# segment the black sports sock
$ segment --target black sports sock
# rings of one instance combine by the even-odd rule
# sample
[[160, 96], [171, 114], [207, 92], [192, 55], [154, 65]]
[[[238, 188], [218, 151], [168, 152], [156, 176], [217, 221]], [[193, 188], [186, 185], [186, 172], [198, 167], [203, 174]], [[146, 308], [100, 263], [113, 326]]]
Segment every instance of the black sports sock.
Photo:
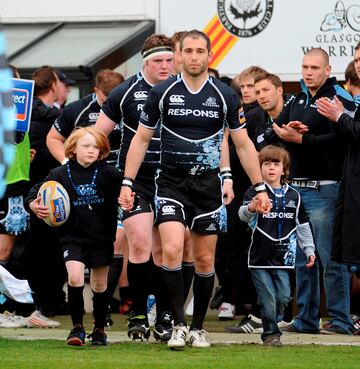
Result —
[[109, 295], [109, 299], [111, 299], [117, 286], [118, 286], [118, 282], [122, 271], [123, 263], [123, 256], [121, 255], [114, 255], [112, 262], [109, 269], [108, 278], [108, 283], [107, 290]]
[[168, 295], [169, 299], [174, 322], [174, 325], [181, 323], [186, 325], [183, 303], [183, 276], [181, 266], [171, 269], [163, 265], [162, 268], [163, 270], [164, 282]]
[[184, 287], [184, 298], [183, 302], [185, 303], [188, 296], [193, 279], [194, 275], [194, 262], [185, 262], [185, 260], [182, 264], [182, 270]]
[[108, 298], [107, 291], [102, 292], [98, 292], [92, 291], [93, 293], [93, 302], [94, 324], [94, 328], [99, 328], [104, 331], [105, 322], [108, 309]]
[[120, 300], [121, 304], [125, 303], [127, 299], [132, 299], [132, 295], [131, 290], [129, 286], [125, 286], [127, 287], [121, 287], [119, 288], [119, 292]]
[[84, 286], [78, 287], [73, 287], [69, 285], [67, 286], [68, 292], [68, 302], [70, 313], [72, 320], [73, 326], [78, 325], [84, 326], [83, 325], [84, 303], [83, 292]]
[[127, 269], [129, 285], [130, 285], [133, 296], [133, 300], [132, 309], [136, 315], [142, 314], [146, 316], [147, 312], [147, 299], [149, 292], [150, 266], [150, 262], [136, 264], [129, 261]]
[[162, 268], [154, 265], [152, 267], [152, 290], [155, 296], [156, 304], [156, 321], [160, 321], [162, 314], [166, 311], [170, 312], [171, 309], [164, 281]]
[[202, 330], [203, 324], [211, 296], [214, 284], [214, 276], [215, 272], [213, 271], [209, 273], [200, 273], [195, 271], [193, 287], [194, 297], [194, 306], [193, 317], [191, 325], [190, 330], [195, 329]]

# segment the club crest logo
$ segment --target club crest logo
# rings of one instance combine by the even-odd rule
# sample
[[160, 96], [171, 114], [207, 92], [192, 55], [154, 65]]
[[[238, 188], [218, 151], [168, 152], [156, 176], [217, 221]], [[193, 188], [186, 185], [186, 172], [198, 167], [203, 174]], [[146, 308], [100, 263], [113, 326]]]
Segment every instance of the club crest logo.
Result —
[[273, 13], [274, 1], [272, 0], [218, 0], [218, 12], [219, 18], [223, 26], [232, 34], [238, 37], [252, 37], [261, 32], [266, 28], [270, 21]]
[[337, 1], [332, 12], [327, 13], [321, 23], [320, 30], [324, 32], [334, 31], [339, 32], [348, 27], [356, 32], [360, 31], [360, 5], [356, 4], [351, 4], [347, 9], [342, 1]]

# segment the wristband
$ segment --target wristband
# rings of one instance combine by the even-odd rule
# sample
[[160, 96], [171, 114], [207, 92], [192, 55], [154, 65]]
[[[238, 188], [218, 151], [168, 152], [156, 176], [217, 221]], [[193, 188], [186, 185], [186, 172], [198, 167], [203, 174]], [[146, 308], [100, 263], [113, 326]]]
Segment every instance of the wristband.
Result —
[[128, 187], [132, 189], [133, 188], [134, 180], [132, 178], [128, 177], [124, 177], [122, 182], [122, 186]]
[[229, 167], [222, 167], [220, 170], [220, 175], [223, 182], [226, 180], [231, 180], [232, 182], [232, 177], [231, 168]]
[[255, 184], [254, 185], [255, 190], [257, 193], [266, 192], [266, 187], [264, 182], [260, 182]]

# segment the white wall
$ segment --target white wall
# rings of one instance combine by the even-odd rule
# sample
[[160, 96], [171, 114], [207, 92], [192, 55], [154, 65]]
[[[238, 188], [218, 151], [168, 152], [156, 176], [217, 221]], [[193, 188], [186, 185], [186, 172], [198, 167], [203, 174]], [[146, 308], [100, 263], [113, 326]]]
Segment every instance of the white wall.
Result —
[[[0, 12], [3, 22], [69, 21], [152, 19], [156, 20], [156, 31], [170, 35], [175, 31], [195, 28], [203, 30], [209, 25], [212, 19], [221, 18], [221, 6], [226, 10], [230, 23], [238, 28], [248, 30], [252, 27], [258, 27], [263, 16], [272, 8], [272, 16], [259, 33], [246, 37], [233, 36], [223, 23], [216, 27], [216, 34], [224, 35], [217, 38], [219, 48], [225, 44], [222, 40], [230, 35], [236, 41], [228, 47], [215, 66], [221, 74], [232, 76], [251, 65], [259, 65], [274, 73], [279, 74], [284, 81], [297, 81], [301, 74], [300, 64], [305, 51], [311, 47], [321, 47], [329, 52], [334, 75], [342, 79], [347, 65], [352, 58], [353, 50], [360, 37], [360, 0], [256, 0], [250, 1], [238, 0], [101, 0], [97, 2], [90, 0], [59, 0], [56, 9], [52, 0], [0, 0]], [[229, 13], [230, 6], [235, 6], [238, 12], [244, 12], [246, 3], [254, 10], [258, 3], [261, 15], [247, 19], [245, 29], [245, 21]], [[343, 6], [343, 22], [340, 27], [332, 24], [336, 17], [336, 7]], [[324, 28], [324, 23], [328, 23], [329, 29]]]
[[0, 14], [2, 22], [30, 22], [53, 21], [79, 21], [112, 20], [151, 19], [157, 19], [159, 10], [159, 0], [102, 0], [98, 1], [92, 0], [61, 0], [57, 1], [43, 0], [20, 0], [16, 1], [6, 0], [0, 0]]

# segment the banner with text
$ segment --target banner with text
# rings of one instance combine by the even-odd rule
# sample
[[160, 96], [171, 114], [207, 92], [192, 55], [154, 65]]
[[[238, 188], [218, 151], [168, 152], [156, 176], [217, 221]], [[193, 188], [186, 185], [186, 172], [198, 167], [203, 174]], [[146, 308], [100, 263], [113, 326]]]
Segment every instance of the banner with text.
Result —
[[14, 86], [12, 95], [12, 99], [14, 104], [16, 108], [16, 130], [18, 131], [27, 132], [29, 129], [32, 108], [33, 96], [34, 85], [34, 81], [30, 80], [20, 79], [13, 79], [13, 84]]
[[[352, 58], [356, 44], [360, 41], [360, 5], [359, 0], [317, 0], [315, 5], [314, 0], [291, 1], [285, 0], [181, 0], [181, 6], [174, 0], [162, 0], [160, 8], [160, 31], [169, 35], [180, 30], [200, 29], [205, 31], [209, 36], [212, 42], [213, 59], [210, 66], [218, 69], [220, 74], [232, 76], [251, 65], [258, 65], [273, 73], [277, 74], [285, 81], [297, 81], [301, 75], [301, 64], [304, 53], [312, 47], [320, 47], [329, 53], [333, 76], [343, 79], [345, 69]], [[172, 11], [176, 5], [176, 12]]]

